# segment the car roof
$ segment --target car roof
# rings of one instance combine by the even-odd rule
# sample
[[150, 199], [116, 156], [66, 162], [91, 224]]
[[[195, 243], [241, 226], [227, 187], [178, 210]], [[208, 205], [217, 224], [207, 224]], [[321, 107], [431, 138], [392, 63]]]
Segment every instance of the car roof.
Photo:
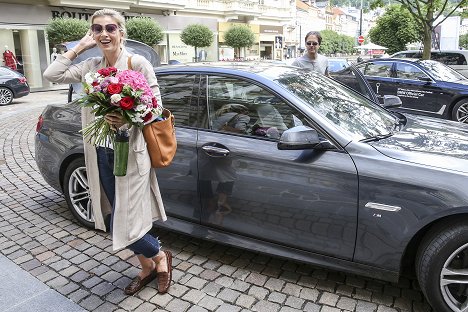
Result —
[[[155, 52], [153, 48], [141, 42], [135, 40], [127, 39], [126, 38], [125, 47], [130, 53], [144, 56], [154, 67], [161, 66], [159, 55]], [[90, 57], [102, 56], [101, 52], [97, 46], [96, 46], [91, 49], [87, 50], [79, 55], [78, 57], [74, 59], [72, 63], [75, 64], [81, 62]], [[77, 45], [79, 41], [75, 41], [69, 42], [62, 44], [68, 49]]]
[[260, 76], [273, 80], [278, 78], [282, 75], [297, 72], [305, 70], [300, 68], [283, 64], [274, 64], [273, 67], [271, 63], [265, 62], [248, 61], [246, 62], [221, 62], [205, 62], [178, 64], [155, 68], [157, 74], [180, 72], [204, 73], [205, 72], [223, 74], [243, 75]]
[[[437, 52], [440, 53], [459, 53], [468, 54], [468, 50], [431, 50], [431, 53]], [[423, 50], [406, 50], [402, 51], [399, 51], [391, 55], [395, 55], [401, 53], [413, 53], [418, 52], [423, 53]]]

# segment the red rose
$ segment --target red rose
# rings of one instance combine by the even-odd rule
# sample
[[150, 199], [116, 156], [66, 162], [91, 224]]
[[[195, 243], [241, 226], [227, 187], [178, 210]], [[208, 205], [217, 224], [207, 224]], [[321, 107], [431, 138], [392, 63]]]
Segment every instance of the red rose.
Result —
[[152, 119], [153, 116], [151, 112], [150, 112], [145, 115], [143, 120], [144, 122], [145, 123]]
[[132, 109], [134, 105], [134, 99], [128, 96], [123, 98], [122, 98], [120, 102], [120, 107], [124, 110], [128, 110]]
[[153, 107], [157, 107], [157, 101], [155, 97], [153, 97], [152, 100]]
[[93, 87], [95, 87], [99, 85], [100, 84], [96, 81], [93, 81], [92, 84]]
[[111, 94], [119, 94], [121, 92], [123, 88], [123, 84], [109, 84], [107, 88], [108, 93]]
[[108, 68], [103, 68], [98, 70], [98, 73], [103, 76], [105, 77], [110, 76], [118, 72], [117, 68], [113, 67], [106, 67]]

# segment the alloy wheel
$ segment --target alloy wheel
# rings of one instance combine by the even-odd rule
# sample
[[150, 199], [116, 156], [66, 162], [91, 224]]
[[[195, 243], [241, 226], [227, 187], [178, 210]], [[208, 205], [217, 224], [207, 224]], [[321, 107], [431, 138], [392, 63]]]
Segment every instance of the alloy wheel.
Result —
[[72, 173], [68, 182], [68, 193], [72, 207], [77, 214], [83, 219], [88, 222], [94, 222], [94, 219], [92, 211], [91, 201], [86, 170], [86, 167], [78, 167]]
[[445, 262], [441, 271], [440, 278], [440, 287], [443, 298], [447, 304], [453, 311], [460, 312], [468, 311], [468, 244], [465, 244], [453, 252]]
[[463, 103], [459, 106], [456, 112], [456, 120], [460, 122], [467, 123], [468, 123], [468, 101], [467, 101]]
[[12, 102], [13, 98], [13, 92], [9, 89], [4, 87], [0, 87], [0, 105], [10, 104]]

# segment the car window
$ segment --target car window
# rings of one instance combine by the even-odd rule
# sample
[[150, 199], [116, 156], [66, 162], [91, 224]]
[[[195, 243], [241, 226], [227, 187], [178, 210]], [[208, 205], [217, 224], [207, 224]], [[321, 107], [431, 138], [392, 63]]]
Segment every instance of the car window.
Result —
[[429, 77], [424, 72], [412, 64], [396, 62], [396, 78], [404, 79], [417, 80], [418, 80], [418, 77]]
[[431, 59], [438, 61], [446, 65], [467, 65], [467, 61], [464, 55], [460, 53], [442, 52], [432, 52], [431, 55]]
[[369, 99], [373, 100], [374, 98], [370, 92], [372, 92], [370, 88], [368, 88], [364, 80], [356, 76], [353, 69], [349, 67], [345, 69], [335, 73], [331, 74], [332, 78], [349, 87], [354, 90], [355, 90], [365, 96]]
[[381, 135], [385, 135], [392, 132], [396, 119], [392, 114], [384, 109], [379, 105], [370, 101], [363, 96], [344, 87], [339, 83], [332, 80], [323, 75], [318, 75], [312, 72], [305, 72], [301, 75], [284, 73], [277, 81], [277, 82], [305, 103], [313, 110], [347, 133], [353, 136], [356, 140], [360, 140]]
[[250, 136], [274, 139], [278, 139], [283, 132], [290, 128], [304, 124], [304, 117], [287, 104], [283, 100], [264, 88], [249, 81], [234, 77], [212, 76], [206, 76], [206, 101], [209, 120], [205, 127], [215, 131], [228, 132]]
[[365, 76], [382, 77], [391, 77], [391, 74], [392, 62], [368, 62], [358, 68], [362, 71]]
[[444, 64], [440, 62], [432, 60], [421, 60], [416, 62], [421, 66], [428, 72], [437, 80], [452, 82], [455, 82], [467, 79], [463, 75]]
[[162, 102], [163, 106], [171, 111], [175, 117], [178, 126], [196, 126], [197, 118], [197, 105], [196, 96], [193, 94], [196, 76], [192, 75], [175, 74], [173, 75], [159, 75], [157, 77], [161, 94]]

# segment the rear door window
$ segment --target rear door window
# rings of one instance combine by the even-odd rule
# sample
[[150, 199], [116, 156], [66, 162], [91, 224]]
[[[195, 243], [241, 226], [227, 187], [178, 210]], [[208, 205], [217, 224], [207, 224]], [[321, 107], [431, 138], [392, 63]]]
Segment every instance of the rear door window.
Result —
[[163, 107], [170, 110], [176, 118], [177, 126], [184, 126], [195, 127], [197, 123], [197, 109], [198, 101], [197, 94], [194, 95], [194, 91], [198, 92], [198, 88], [194, 89], [198, 76], [191, 74], [173, 74], [171, 75], [159, 75], [157, 77], [161, 94]]

